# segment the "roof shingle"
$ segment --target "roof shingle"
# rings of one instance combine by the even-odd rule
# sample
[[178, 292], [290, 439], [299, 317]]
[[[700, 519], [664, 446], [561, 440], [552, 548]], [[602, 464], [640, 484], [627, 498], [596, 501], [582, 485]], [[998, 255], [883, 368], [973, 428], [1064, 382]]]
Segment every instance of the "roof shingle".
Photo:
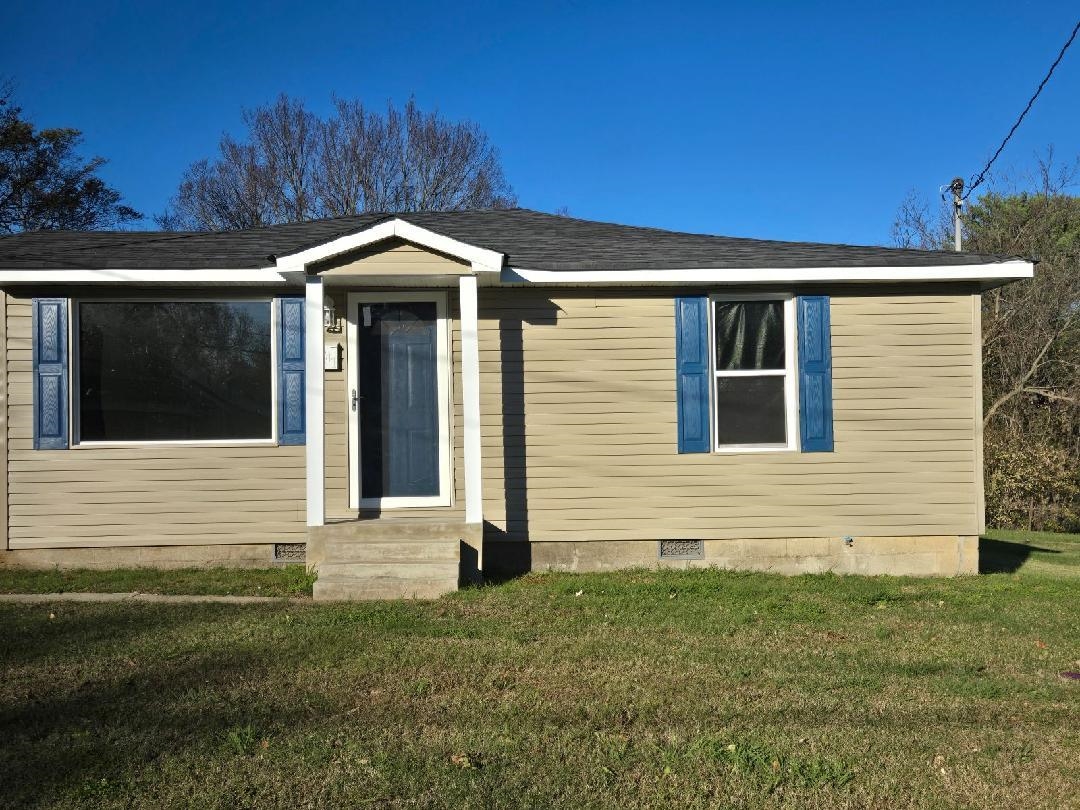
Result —
[[801, 242], [788, 242], [684, 233], [576, 219], [523, 209], [475, 211], [369, 214], [227, 232], [90, 232], [40, 231], [0, 237], [0, 269], [240, 269], [272, 266], [275, 258], [368, 228], [379, 221], [398, 218], [465, 243], [505, 254], [508, 266], [533, 270], [607, 270], [850, 267], [886, 266], [907, 267], [983, 264], [1007, 261], [1012, 257], [979, 254]]

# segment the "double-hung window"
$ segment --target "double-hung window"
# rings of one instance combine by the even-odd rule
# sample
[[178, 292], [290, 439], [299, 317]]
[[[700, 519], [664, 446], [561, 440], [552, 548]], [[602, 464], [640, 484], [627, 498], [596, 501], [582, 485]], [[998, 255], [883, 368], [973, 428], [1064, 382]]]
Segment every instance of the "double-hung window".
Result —
[[718, 296], [711, 299], [711, 347], [713, 379], [711, 408], [713, 447], [715, 451], [760, 451], [795, 449], [797, 398], [794, 349], [795, 312], [793, 296], [746, 296]]
[[185, 442], [274, 440], [274, 402], [273, 317], [270, 299], [217, 301], [199, 300], [172, 301], [150, 300], [105, 301], [85, 300], [75, 302], [72, 336], [75, 379], [73, 411], [78, 442]]

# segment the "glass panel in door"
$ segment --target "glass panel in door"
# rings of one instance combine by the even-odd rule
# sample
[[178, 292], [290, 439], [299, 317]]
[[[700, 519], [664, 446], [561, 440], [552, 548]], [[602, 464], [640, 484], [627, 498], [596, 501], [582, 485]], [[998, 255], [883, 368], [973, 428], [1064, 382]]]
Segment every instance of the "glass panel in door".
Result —
[[366, 499], [436, 496], [440, 494], [437, 322], [436, 302], [361, 303], [358, 322], [358, 372], [361, 498]]

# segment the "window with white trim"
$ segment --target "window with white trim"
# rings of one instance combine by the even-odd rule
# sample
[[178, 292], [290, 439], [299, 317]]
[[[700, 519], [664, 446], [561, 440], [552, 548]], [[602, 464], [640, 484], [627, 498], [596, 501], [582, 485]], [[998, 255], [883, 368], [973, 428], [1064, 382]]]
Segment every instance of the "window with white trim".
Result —
[[142, 300], [108, 301], [85, 300], [77, 302], [72, 337], [76, 397], [73, 408], [79, 442], [156, 442], [273, 440], [274, 435], [272, 302], [265, 300]]
[[794, 339], [794, 299], [790, 296], [762, 296], [714, 297], [711, 302], [712, 368], [714, 377], [711, 399], [713, 445], [715, 451], [732, 451], [785, 450], [794, 448], [796, 431], [795, 420], [796, 409]]

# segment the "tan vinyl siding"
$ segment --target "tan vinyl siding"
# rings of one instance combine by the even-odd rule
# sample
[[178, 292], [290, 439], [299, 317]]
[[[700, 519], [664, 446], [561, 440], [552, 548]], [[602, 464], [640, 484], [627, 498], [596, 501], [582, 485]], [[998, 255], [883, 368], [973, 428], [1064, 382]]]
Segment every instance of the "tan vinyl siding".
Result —
[[502, 535], [536, 541], [853, 536], [968, 535], [977, 533], [976, 461], [973, 424], [975, 375], [971, 292], [944, 290], [914, 294], [879, 290], [832, 290], [835, 453], [677, 454], [673, 293], [665, 291], [571, 291], [481, 289], [480, 337], [485, 517]]
[[10, 548], [85, 546], [244, 544], [303, 541], [307, 535], [304, 518], [304, 448], [261, 445], [86, 447], [67, 450], [35, 451], [32, 446], [32, 383], [31, 298], [22, 296], [7, 298], [5, 365], [9, 381], [8, 484]]
[[[832, 294], [835, 453], [677, 454], [675, 412], [673, 290], [572, 290], [484, 288], [480, 290], [480, 348], [484, 510], [489, 539], [508, 537], [545, 541], [837, 537], [977, 535], [980, 518], [978, 294], [945, 286], [913, 291], [890, 287], [814, 290]], [[304, 447], [259, 446], [151, 446], [39, 451], [32, 450], [30, 298], [8, 297], [3, 372], [8, 378], [8, 533], [11, 548], [295, 542], [304, 540]], [[326, 332], [325, 342], [343, 346], [342, 372], [324, 372], [326, 508], [328, 520], [357, 517], [348, 506], [348, 404], [346, 335]], [[450, 289], [454, 505], [448, 509], [396, 510], [414, 515], [461, 515], [464, 501], [458, 295]], [[340, 277], [328, 290], [341, 317], [348, 289], [361, 289]]]
[[[325, 333], [325, 346], [340, 345], [342, 354], [341, 372], [326, 371], [324, 376], [325, 450], [325, 507], [327, 520], [357, 518], [358, 510], [349, 508], [349, 451], [348, 420], [353, 417], [349, 400], [353, 386], [347, 384], [348, 360], [347, 334], [344, 328], [340, 333]], [[449, 345], [453, 372], [451, 376], [451, 394], [453, 403], [450, 429], [453, 448], [452, 482], [454, 494], [450, 507], [395, 509], [395, 513], [407, 513], [411, 516], [463, 516], [464, 486], [462, 440], [460, 427], [463, 423], [460, 372], [460, 330], [457, 293], [450, 290], [448, 311], [451, 331]], [[334, 302], [336, 312], [345, 324], [348, 289], [332, 289], [327, 292]], [[368, 287], [356, 289], [372, 290]]]
[[422, 248], [399, 239], [393, 239], [314, 265], [311, 269], [327, 278], [342, 276], [431, 276], [462, 275], [471, 273], [470, 265], [460, 260]]
[[[324, 346], [340, 346], [341, 364], [339, 371], [324, 371], [324, 497], [326, 516], [330, 518], [355, 517], [355, 510], [349, 511], [347, 486], [349, 474], [348, 461], [348, 419], [351, 412], [348, 399], [350, 392], [346, 385], [347, 365], [348, 361], [346, 332], [343, 327], [340, 333], [324, 332]], [[346, 291], [327, 291], [327, 296], [333, 300], [336, 311], [343, 325], [346, 312]]]
[[982, 358], [981, 352], [982, 344], [982, 314], [981, 293], [971, 294], [972, 320], [972, 354], [973, 388], [974, 399], [973, 404], [974, 443], [976, 478], [976, 517], [978, 534], [986, 532], [984, 452], [983, 397]]

